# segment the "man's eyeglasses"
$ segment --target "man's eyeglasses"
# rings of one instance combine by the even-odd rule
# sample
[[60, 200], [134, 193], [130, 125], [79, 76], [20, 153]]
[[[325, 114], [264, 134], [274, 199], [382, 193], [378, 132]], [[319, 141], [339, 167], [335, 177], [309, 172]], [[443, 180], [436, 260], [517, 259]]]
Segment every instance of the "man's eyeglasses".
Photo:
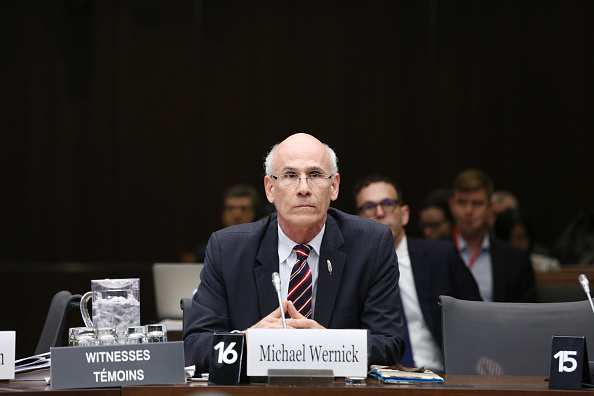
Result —
[[307, 176], [303, 177], [299, 177], [299, 175], [295, 173], [290, 172], [279, 176], [269, 175], [283, 185], [287, 187], [293, 187], [298, 185], [301, 179], [305, 179], [309, 184], [319, 187], [323, 187], [327, 184], [327, 180], [331, 178], [334, 175], [326, 175], [322, 173], [316, 172], [310, 172]]
[[360, 214], [366, 217], [372, 217], [376, 215], [377, 210], [377, 206], [381, 206], [384, 213], [389, 214], [395, 211], [397, 207], [402, 205], [402, 201], [400, 200], [387, 199], [377, 203], [369, 202], [365, 202], [362, 206], [358, 208]]

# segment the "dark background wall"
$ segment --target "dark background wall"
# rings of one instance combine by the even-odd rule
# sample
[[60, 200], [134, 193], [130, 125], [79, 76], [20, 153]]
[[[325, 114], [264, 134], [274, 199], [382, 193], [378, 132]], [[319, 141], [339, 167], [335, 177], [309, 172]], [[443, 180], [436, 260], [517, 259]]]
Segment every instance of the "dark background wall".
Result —
[[399, 181], [416, 218], [415, 206], [434, 187], [447, 187], [457, 172], [472, 165], [490, 173], [498, 187], [514, 191], [532, 218], [538, 242], [551, 245], [564, 226], [581, 210], [592, 208], [593, 88], [594, 1], [478, 1], [430, 0], [242, 1], [202, 0], [171, 1], [7, 0], [0, 2], [1, 49], [0, 128], [0, 262], [133, 262], [178, 261], [180, 251], [189, 250], [220, 226], [220, 197], [225, 186], [242, 181], [262, 187], [262, 160], [270, 146], [296, 131], [308, 131], [333, 147], [338, 155], [342, 179], [341, 194], [334, 207], [353, 212], [351, 190], [356, 179], [371, 171], [388, 174]]

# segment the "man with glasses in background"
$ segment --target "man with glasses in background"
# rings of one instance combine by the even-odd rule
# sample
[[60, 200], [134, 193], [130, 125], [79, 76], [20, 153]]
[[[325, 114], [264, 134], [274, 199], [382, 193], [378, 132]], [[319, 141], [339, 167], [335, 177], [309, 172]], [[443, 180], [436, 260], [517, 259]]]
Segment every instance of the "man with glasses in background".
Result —
[[[310, 135], [300, 133], [291, 136], [273, 147], [266, 158], [264, 183], [267, 199], [276, 206], [277, 212], [257, 222], [230, 227], [214, 233], [209, 240], [201, 282], [194, 297], [188, 327], [184, 331], [184, 346], [186, 365], [196, 365], [197, 372], [208, 371], [212, 347], [213, 332], [244, 331], [249, 328], [283, 328], [281, 315], [288, 313], [287, 328], [356, 328], [369, 329], [369, 363], [387, 365], [398, 363], [404, 351], [403, 338], [404, 331], [403, 318], [398, 296], [398, 267], [390, 230], [382, 225], [329, 208], [331, 202], [338, 198], [340, 180], [336, 156], [333, 150]], [[278, 272], [281, 278], [282, 312], [271, 279], [272, 272]]]
[[407, 238], [404, 227], [409, 222], [410, 210], [404, 203], [401, 189], [387, 177], [379, 175], [370, 175], [360, 180], [355, 186], [354, 193], [359, 215], [379, 222], [391, 228], [401, 276], [399, 284], [401, 298], [408, 332], [407, 349], [403, 363], [417, 367], [424, 367], [440, 374], [444, 369], [442, 347], [441, 314], [438, 304], [439, 295], [447, 295], [460, 299], [480, 301], [479, 290], [472, 276], [459, 256], [453, 244], [447, 241]]

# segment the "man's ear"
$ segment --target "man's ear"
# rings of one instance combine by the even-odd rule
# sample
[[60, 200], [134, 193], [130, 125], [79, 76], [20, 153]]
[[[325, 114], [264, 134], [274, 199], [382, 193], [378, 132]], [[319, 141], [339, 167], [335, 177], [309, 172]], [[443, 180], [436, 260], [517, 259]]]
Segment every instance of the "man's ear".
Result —
[[410, 219], [410, 209], [408, 205], [403, 205], [401, 209], [402, 209], [403, 212], [402, 217], [402, 225], [405, 226], [407, 225]]
[[340, 177], [340, 176], [337, 172], [333, 178], [333, 181], [331, 185], [331, 200], [334, 201], [338, 198], [339, 191]]
[[268, 200], [270, 203], [274, 203], [274, 198], [273, 191], [274, 187], [271, 178], [267, 174], [264, 178], [264, 183], [266, 196]]

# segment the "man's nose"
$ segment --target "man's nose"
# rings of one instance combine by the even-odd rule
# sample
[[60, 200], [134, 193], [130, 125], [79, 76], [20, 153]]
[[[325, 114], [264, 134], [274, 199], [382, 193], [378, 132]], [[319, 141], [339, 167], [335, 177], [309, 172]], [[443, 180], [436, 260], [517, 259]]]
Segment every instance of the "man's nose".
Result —
[[311, 188], [308, 180], [307, 177], [302, 177], [298, 179], [297, 190], [298, 193], [303, 195], [307, 195], [311, 193]]
[[386, 214], [384, 210], [383, 209], [382, 205], [377, 205], [376, 207], [376, 211], [375, 216], [378, 218], [383, 218]]

